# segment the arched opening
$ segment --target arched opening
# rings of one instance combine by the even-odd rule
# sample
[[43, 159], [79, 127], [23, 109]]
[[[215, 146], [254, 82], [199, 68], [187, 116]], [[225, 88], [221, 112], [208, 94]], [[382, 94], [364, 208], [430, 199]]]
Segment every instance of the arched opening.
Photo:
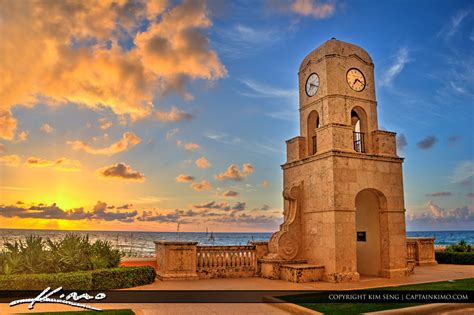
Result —
[[357, 242], [356, 250], [357, 264], [357, 271], [362, 275], [369, 275], [378, 276], [381, 268], [381, 241], [380, 237], [381, 233], [380, 222], [380, 211], [386, 207], [386, 200], [384, 195], [379, 191], [372, 189], [364, 189], [357, 194], [355, 199], [356, 211], [356, 220]]
[[356, 152], [365, 153], [366, 151], [366, 146], [367, 124], [367, 120], [365, 111], [360, 107], [354, 107], [351, 112], [351, 123], [353, 131], [353, 135], [354, 149]]
[[316, 133], [315, 129], [316, 129], [320, 127], [320, 120], [318, 112], [316, 110], [312, 110], [308, 116], [307, 123], [307, 128], [308, 150], [308, 155], [314, 155], [317, 151], [317, 142]]

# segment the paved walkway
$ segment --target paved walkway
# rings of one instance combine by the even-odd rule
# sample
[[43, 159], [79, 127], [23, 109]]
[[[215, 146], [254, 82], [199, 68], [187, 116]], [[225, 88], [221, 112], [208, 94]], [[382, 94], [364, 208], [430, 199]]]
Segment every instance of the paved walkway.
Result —
[[[442, 281], [474, 277], [474, 266], [458, 265], [438, 265], [426, 267], [416, 267], [414, 274], [406, 278], [392, 279], [373, 277], [362, 277], [360, 282], [342, 283], [337, 284], [324, 282], [304, 283], [291, 283], [284, 281], [259, 278], [225, 279], [217, 279], [186, 281], [158, 281], [149, 285], [132, 288], [126, 290], [347, 290], [420, 283]], [[147, 315], [164, 314], [176, 315], [185, 314], [218, 314], [247, 315], [260, 314], [264, 315], [271, 314], [289, 314], [284, 311], [268, 304], [219, 304], [99, 304], [95, 306], [105, 309], [118, 309], [131, 308], [137, 311], [137, 314]], [[0, 314], [9, 314], [25, 312], [77, 310], [63, 305], [37, 305], [34, 310], [28, 311], [26, 305], [11, 308], [6, 304], [0, 304]]]
[[408, 277], [395, 279], [391, 279], [375, 277], [361, 277], [360, 282], [334, 283], [321, 282], [303, 283], [293, 283], [281, 280], [272, 280], [261, 278], [214, 279], [183, 281], [158, 281], [149, 285], [133, 288], [130, 290], [237, 290], [347, 290], [399, 285], [441, 281], [466, 278], [474, 278], [474, 266], [470, 265], [449, 265], [444, 264], [440, 265], [421, 267], [416, 267], [414, 274]]

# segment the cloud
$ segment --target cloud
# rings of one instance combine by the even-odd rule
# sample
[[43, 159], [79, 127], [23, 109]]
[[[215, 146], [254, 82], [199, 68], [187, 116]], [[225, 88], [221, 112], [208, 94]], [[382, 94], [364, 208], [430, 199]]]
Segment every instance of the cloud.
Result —
[[242, 211], [246, 209], [246, 203], [244, 202], [237, 202], [232, 208], [232, 210], [238, 211]]
[[69, 172], [82, 171], [82, 166], [81, 162], [77, 160], [73, 160], [63, 157], [53, 160], [44, 159], [32, 156], [28, 158], [26, 162], [27, 166], [34, 167], [54, 167], [54, 169], [58, 171]]
[[26, 141], [28, 138], [28, 132], [26, 131], [22, 131], [17, 134], [17, 141], [20, 142]]
[[160, 222], [164, 223], [169, 222], [178, 222], [180, 218], [180, 215], [178, 211], [172, 212], [174, 213], [162, 214], [158, 214], [152, 215], [154, 214], [150, 211], [144, 211], [142, 215], [137, 218], [138, 221], [147, 222]]
[[178, 4], [166, 1], [143, 1], [84, 0], [79, 3], [66, 1], [52, 2], [37, 1], [31, 2], [17, 1], [0, 3], [0, 31], [2, 38], [0, 45], [0, 93], [2, 97], [0, 117], [0, 137], [11, 141], [17, 122], [11, 115], [10, 108], [20, 104], [30, 107], [44, 101], [50, 107], [70, 103], [95, 109], [106, 107], [118, 115], [130, 115], [134, 120], [153, 114], [153, 100], [155, 96], [176, 92], [189, 98], [190, 94], [186, 90], [187, 81], [199, 79], [216, 80], [227, 75], [227, 71], [215, 51], [211, 49], [206, 30], [213, 26], [205, 1], [186, 0]]
[[471, 193], [467, 193], [466, 196], [466, 197], [473, 198], [474, 198], [474, 193], [470, 192]]
[[449, 136], [447, 140], [448, 142], [448, 144], [452, 145], [456, 143], [460, 140], [461, 137], [456, 135], [451, 135], [453, 136]]
[[177, 223], [186, 224], [191, 222], [188, 218], [199, 217], [203, 217], [214, 216], [215, 214], [205, 211], [201, 212], [197, 212], [192, 210], [185, 210], [175, 209], [174, 211], [166, 214], [157, 212], [154, 212], [150, 210], [144, 211], [142, 215], [137, 218], [138, 221], [148, 222], [173, 223]]
[[225, 191], [223, 194], [224, 197], [235, 197], [239, 195], [239, 193], [231, 190], [227, 190], [229, 191]]
[[10, 166], [11, 167], [15, 167], [19, 165], [21, 160], [19, 156], [17, 155], [5, 155], [0, 157], [0, 165]]
[[429, 201], [427, 205], [427, 209], [423, 212], [419, 214], [408, 216], [408, 221], [418, 223], [442, 224], [445, 223], [465, 223], [474, 222], [474, 209], [470, 206], [466, 206], [457, 208], [449, 209], [443, 208], [436, 204], [431, 201]]
[[26, 162], [28, 166], [42, 167], [46, 167], [54, 165], [54, 161], [53, 160], [49, 160], [36, 157], [29, 157]]
[[296, 13], [303, 16], [307, 16], [319, 19], [326, 18], [332, 15], [335, 11], [335, 7], [333, 3], [320, 3], [316, 0], [295, 0], [291, 5], [291, 10]]
[[246, 92], [242, 92], [241, 94], [247, 96], [253, 97], [276, 98], [293, 98], [297, 97], [297, 90], [291, 89], [285, 89], [277, 88], [273, 86], [260, 83], [256, 81], [249, 79], [241, 79], [240, 81], [248, 88], [252, 91], [250, 93]]
[[57, 159], [54, 164], [54, 168], [59, 171], [67, 172], [71, 172], [78, 171], [82, 170], [82, 164], [77, 160], [73, 160], [64, 157]]
[[230, 206], [227, 202], [222, 202], [218, 203], [214, 201], [211, 201], [206, 203], [202, 204], [193, 205], [194, 208], [199, 209], [215, 210], [226, 211], [241, 211], [245, 210], [246, 206], [246, 202], [238, 202], [233, 205], [235, 206]]
[[[15, 118], [14, 118], [9, 110], [4, 110], [0, 108], [0, 138], [7, 140], [13, 140], [15, 135], [15, 130], [17, 126], [17, 122]], [[1, 88], [0, 91], [1, 93]]]
[[474, 161], [465, 161], [458, 163], [449, 179], [452, 184], [470, 185], [473, 177], [474, 177]]
[[170, 130], [166, 133], [166, 139], [169, 140], [175, 135], [179, 132], [179, 129], [175, 128]]
[[198, 168], [202, 168], [203, 169], [208, 168], [212, 165], [211, 164], [204, 156], [202, 156], [196, 160], [195, 163]]
[[133, 207], [133, 205], [131, 204], [125, 204], [121, 206], [117, 206], [116, 209], [132, 209]]
[[173, 106], [170, 111], [162, 111], [158, 109], [154, 112], [154, 116], [158, 121], [165, 122], [179, 122], [183, 120], [190, 120], [194, 118], [194, 116], [190, 113], [178, 110], [175, 106]]
[[153, 70], [158, 72], [164, 76], [172, 76], [177, 74], [186, 74], [192, 77], [196, 77], [210, 79], [218, 78], [226, 75], [226, 70], [220, 62], [216, 53], [209, 49], [208, 41], [204, 34], [197, 30], [209, 28], [212, 24], [208, 16], [208, 11], [204, 1], [184, 1], [181, 5], [177, 6], [172, 10], [162, 15], [161, 20], [157, 23], [152, 24], [146, 32], [138, 33], [135, 39], [135, 43], [139, 49], [140, 54], [143, 59], [143, 64], [145, 64]]
[[225, 211], [229, 211], [231, 208], [228, 203], [225, 202], [217, 203], [215, 201], [212, 201], [202, 204], [193, 205], [194, 208], [199, 209], [213, 209]]
[[220, 223], [228, 223], [239, 224], [250, 225], [255, 226], [256, 225], [260, 227], [264, 226], [270, 229], [276, 229], [281, 222], [281, 218], [273, 216], [261, 215], [252, 216], [245, 213], [241, 213], [237, 215], [224, 216], [213, 218], [212, 221]]
[[222, 181], [223, 180], [229, 180], [240, 181], [246, 178], [247, 176], [255, 171], [254, 167], [249, 163], [244, 163], [242, 167], [242, 171], [239, 170], [239, 167], [235, 164], [231, 164], [227, 169], [227, 170], [217, 175], [215, 175], [216, 180]]
[[46, 123], [45, 123], [41, 126], [40, 131], [41, 131], [47, 134], [50, 134], [54, 132], [56, 130], [48, 124]]
[[186, 143], [180, 140], [177, 141], [177, 146], [180, 147], [184, 148], [187, 151], [193, 151], [197, 150], [201, 148], [199, 144], [193, 143]]
[[178, 182], [191, 182], [195, 180], [195, 177], [189, 175], [183, 174], [178, 175], [175, 179]]
[[132, 132], [126, 132], [122, 135], [122, 139], [114, 143], [107, 147], [103, 148], [94, 148], [86, 143], [78, 140], [74, 141], [67, 141], [67, 144], [71, 145], [73, 150], [81, 150], [90, 154], [97, 155], [113, 155], [121, 152], [126, 151], [132, 148], [141, 142], [140, 138]]
[[99, 123], [99, 128], [103, 130], [106, 130], [110, 128], [113, 124], [106, 118], [100, 118], [96, 121]]
[[165, 200], [168, 200], [169, 198], [157, 196], [146, 196], [144, 197], [139, 197], [133, 202], [140, 203], [159, 203]]
[[448, 24], [445, 25], [440, 31], [437, 35], [437, 37], [443, 37], [444, 39], [448, 39], [457, 33], [462, 23], [465, 19], [470, 13], [470, 11], [458, 11], [456, 15], [452, 16]]
[[407, 47], [401, 47], [396, 54], [395, 59], [388, 69], [383, 73], [380, 80], [380, 84], [383, 86], [390, 86], [395, 78], [401, 73], [404, 68], [406, 64], [412, 61], [409, 57], [409, 53]]
[[206, 138], [222, 143], [230, 145], [236, 145], [241, 143], [243, 141], [239, 138], [234, 136], [234, 137], [231, 136], [221, 132], [206, 132], [204, 135]]
[[0, 152], [5, 152], [6, 150], [6, 148], [4, 144], [0, 143]]
[[435, 136], [428, 136], [417, 143], [417, 147], [423, 150], [431, 149], [438, 140]]
[[[127, 211], [123, 212], [115, 211], [117, 212], [107, 212], [106, 209], [109, 208], [105, 202], [98, 201], [93, 208], [92, 213], [92, 218], [107, 221], [118, 221], [125, 222], [129, 223], [134, 221], [134, 219], [138, 214], [136, 210], [128, 212]], [[129, 209], [128, 206], [132, 206], [128, 204], [126, 208], [121, 207], [117, 207], [117, 209]]]
[[110, 178], [115, 179], [130, 181], [134, 181], [143, 182], [145, 178], [144, 174], [141, 173], [132, 169], [132, 167], [124, 163], [118, 163], [113, 165], [104, 167], [97, 170], [99, 177], [106, 179]]
[[261, 183], [261, 186], [265, 189], [266, 189], [270, 186], [269, 181], [265, 180]]
[[439, 197], [452, 196], [452, 193], [450, 192], [436, 192], [432, 193], [426, 194], [427, 197]]
[[7, 186], [0, 186], [0, 189], [5, 190], [12, 190], [27, 191], [32, 189], [29, 188], [21, 187]]
[[397, 148], [401, 150], [401, 151], [405, 149], [408, 143], [407, 142], [406, 138], [404, 134], [399, 134], [397, 137]]
[[201, 182], [196, 182], [191, 184], [191, 188], [195, 190], [196, 191], [203, 191], [210, 190], [212, 189], [212, 185], [206, 180], [202, 180]]
[[125, 212], [109, 212], [105, 210], [109, 208], [105, 202], [98, 201], [91, 211], [85, 211], [83, 207], [70, 209], [71, 210], [65, 210], [61, 208], [55, 203], [48, 205], [41, 204], [37, 205], [25, 206], [24, 203], [16, 203], [21, 206], [10, 206], [0, 205], [0, 216], [10, 218], [14, 217], [23, 218], [48, 219], [79, 220], [101, 220], [110, 221], [133, 222], [135, 217], [137, 216], [137, 211]]
[[277, 29], [274, 24], [272, 28], [253, 28], [247, 25], [240, 24], [236, 24], [229, 27], [220, 28], [216, 30], [217, 40], [214, 45], [220, 53], [225, 55], [227, 58], [238, 59], [258, 54], [261, 50], [271, 46], [282, 39], [283, 32]]

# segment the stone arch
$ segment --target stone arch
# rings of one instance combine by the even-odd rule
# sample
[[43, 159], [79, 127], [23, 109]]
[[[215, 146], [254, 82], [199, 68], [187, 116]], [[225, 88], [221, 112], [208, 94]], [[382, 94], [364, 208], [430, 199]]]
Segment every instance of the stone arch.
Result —
[[316, 153], [317, 149], [316, 140], [316, 136], [315, 129], [320, 127], [320, 118], [319, 114], [316, 110], [312, 110], [309, 114], [307, 120], [307, 149], [308, 155], [312, 155]]
[[358, 274], [365, 275], [379, 276], [383, 267], [384, 256], [388, 255], [388, 250], [382, 244], [383, 231], [388, 230], [385, 221], [381, 219], [381, 213], [387, 210], [387, 200], [384, 194], [378, 190], [370, 188], [361, 190], [354, 198], [356, 213], [355, 219], [356, 224], [357, 238], [356, 250], [357, 268]]
[[363, 108], [359, 106], [356, 106], [352, 108], [350, 117], [351, 125], [353, 129], [353, 133], [354, 149], [355, 151], [363, 153], [367, 152], [368, 126], [367, 114]]

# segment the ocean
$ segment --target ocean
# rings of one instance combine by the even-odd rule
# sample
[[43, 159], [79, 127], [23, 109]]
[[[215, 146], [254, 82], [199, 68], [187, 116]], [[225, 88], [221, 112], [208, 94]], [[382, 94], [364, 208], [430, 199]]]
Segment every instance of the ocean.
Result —
[[[245, 245], [250, 241], [264, 241], [269, 239], [271, 233], [227, 233], [183, 232], [135, 232], [113, 231], [75, 231], [41, 230], [6, 229], [0, 229], [0, 249], [5, 242], [10, 242], [21, 239], [28, 235], [34, 235], [41, 236], [45, 238], [57, 239], [68, 233], [76, 233], [89, 236], [90, 240], [103, 239], [110, 241], [114, 247], [118, 248], [124, 252], [126, 256], [133, 257], [145, 257], [154, 255], [155, 248], [154, 241], [161, 240], [196, 241], [201, 245]], [[468, 244], [474, 244], [474, 231], [421, 231], [417, 232], [411, 231], [406, 233], [408, 237], [435, 237], [435, 245], [448, 245], [457, 243], [461, 240], [465, 240]]]

